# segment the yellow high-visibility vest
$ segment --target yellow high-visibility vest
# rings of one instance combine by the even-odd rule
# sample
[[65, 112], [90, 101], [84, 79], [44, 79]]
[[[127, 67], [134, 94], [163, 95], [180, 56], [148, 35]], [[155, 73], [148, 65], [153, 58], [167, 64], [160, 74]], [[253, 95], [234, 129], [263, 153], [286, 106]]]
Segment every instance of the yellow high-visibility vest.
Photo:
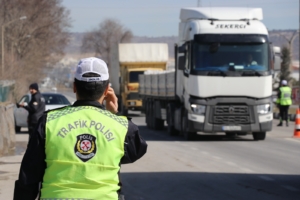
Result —
[[290, 105], [292, 104], [291, 93], [291, 88], [287, 86], [283, 87], [280, 87], [281, 94], [280, 101], [280, 105]]
[[51, 111], [47, 114], [45, 147], [47, 168], [46, 167], [41, 190], [41, 199], [59, 199], [114, 200], [118, 199], [117, 191], [120, 190], [118, 173], [120, 169], [120, 161], [124, 154], [124, 142], [128, 127], [128, 122], [127, 118], [115, 115], [107, 111], [91, 106], [83, 106], [75, 107], [69, 106], [61, 109]]

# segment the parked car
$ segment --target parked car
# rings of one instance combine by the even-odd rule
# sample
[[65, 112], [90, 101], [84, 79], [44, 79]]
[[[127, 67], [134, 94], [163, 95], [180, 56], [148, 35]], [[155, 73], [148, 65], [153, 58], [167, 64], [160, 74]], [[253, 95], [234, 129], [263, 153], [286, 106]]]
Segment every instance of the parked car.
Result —
[[[71, 104], [67, 98], [62, 94], [58, 93], [42, 93], [43, 97], [45, 98], [46, 108], [44, 109], [49, 110], [54, 109], [68, 105], [70, 105]], [[15, 127], [16, 132], [20, 132], [21, 128], [21, 127], [25, 127], [29, 126], [27, 124], [28, 111], [23, 108], [20, 107], [20, 108], [15, 107], [14, 111]], [[18, 103], [22, 103], [24, 102], [29, 103], [31, 99], [31, 94], [25, 94]]]

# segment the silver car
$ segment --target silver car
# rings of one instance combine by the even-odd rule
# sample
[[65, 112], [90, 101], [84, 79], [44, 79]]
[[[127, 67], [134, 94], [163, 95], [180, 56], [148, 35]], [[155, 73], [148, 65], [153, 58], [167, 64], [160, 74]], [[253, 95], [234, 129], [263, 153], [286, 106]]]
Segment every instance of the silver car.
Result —
[[[71, 104], [67, 98], [63, 95], [58, 93], [42, 93], [42, 94], [45, 99], [45, 104], [46, 102], [45, 109], [48, 110], [55, 109], [61, 107]], [[21, 127], [28, 127], [27, 120], [28, 115], [28, 111], [21, 107], [19, 108], [15, 107], [14, 111], [15, 127], [15, 131], [20, 133]], [[31, 94], [25, 94], [18, 103], [29, 103], [31, 99]]]

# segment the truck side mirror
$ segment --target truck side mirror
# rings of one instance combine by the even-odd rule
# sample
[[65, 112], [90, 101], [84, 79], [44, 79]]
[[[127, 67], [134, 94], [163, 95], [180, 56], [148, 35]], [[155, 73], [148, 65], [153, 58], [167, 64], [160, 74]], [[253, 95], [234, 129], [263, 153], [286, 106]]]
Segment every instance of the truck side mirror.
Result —
[[182, 44], [184, 45], [178, 47], [178, 53], [184, 53], [185, 54], [187, 50], [187, 48], [186, 44]]

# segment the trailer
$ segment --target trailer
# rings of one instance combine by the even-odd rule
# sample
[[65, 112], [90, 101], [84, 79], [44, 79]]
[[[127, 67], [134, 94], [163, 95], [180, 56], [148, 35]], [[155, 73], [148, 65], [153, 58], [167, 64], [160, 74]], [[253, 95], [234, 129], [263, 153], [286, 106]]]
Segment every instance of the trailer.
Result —
[[274, 75], [274, 54], [272, 46], [269, 40], [267, 28], [261, 21], [263, 17], [261, 8], [199, 7], [195, 8], [181, 8], [178, 41], [175, 47], [175, 71], [160, 73], [146, 73], [139, 76], [139, 90], [140, 96], [143, 100], [147, 126], [154, 129], [162, 129], [166, 121], [170, 135], [182, 134], [188, 140], [193, 140], [198, 132], [209, 134], [223, 133], [231, 137], [242, 135], [252, 134], [255, 140], [264, 140], [267, 132], [271, 131], [273, 118], [272, 107], [272, 79]]

